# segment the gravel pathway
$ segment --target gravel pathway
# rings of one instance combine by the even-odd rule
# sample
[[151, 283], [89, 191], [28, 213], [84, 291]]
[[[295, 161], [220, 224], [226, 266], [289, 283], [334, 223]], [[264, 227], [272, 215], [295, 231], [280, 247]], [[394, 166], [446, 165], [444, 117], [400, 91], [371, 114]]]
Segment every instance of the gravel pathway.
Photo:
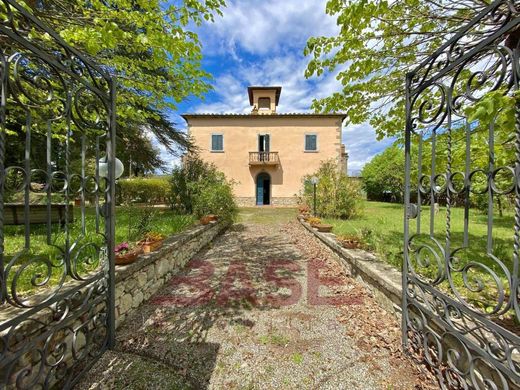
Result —
[[164, 287], [118, 330], [118, 350], [106, 354], [77, 388], [182, 389], [396, 389], [436, 388], [431, 379], [424, 376], [414, 364], [401, 356], [399, 324], [395, 318], [379, 308], [368, 292], [346, 273], [336, 256], [302, 227], [291, 213], [289, 219], [286, 212], [270, 223], [256, 222], [253, 213], [241, 215], [241, 221], [215, 240], [212, 246], [199, 253], [180, 274]]

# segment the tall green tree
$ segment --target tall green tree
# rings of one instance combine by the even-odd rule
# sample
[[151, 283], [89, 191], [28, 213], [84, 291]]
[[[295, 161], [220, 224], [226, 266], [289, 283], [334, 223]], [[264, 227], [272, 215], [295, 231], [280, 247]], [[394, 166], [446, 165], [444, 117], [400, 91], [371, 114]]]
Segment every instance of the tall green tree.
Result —
[[404, 154], [402, 148], [395, 144], [386, 149], [382, 152], [374, 157], [370, 162], [365, 165], [362, 171], [363, 185], [369, 200], [392, 200], [398, 202], [403, 201], [404, 189], [404, 176], [403, 172], [404, 162]]
[[40, 18], [57, 31], [65, 41], [84, 52], [116, 77], [118, 81], [117, 108], [120, 133], [127, 132], [129, 127], [142, 131], [147, 130], [155, 135], [160, 143], [172, 152], [190, 146], [189, 141], [168, 118], [168, 111], [176, 109], [178, 103], [191, 96], [203, 96], [210, 88], [209, 82], [210, 75], [201, 69], [202, 47], [197, 35], [190, 28], [206, 21], [212, 22], [215, 15], [222, 15], [221, 8], [225, 6], [224, 0], [181, 0], [177, 1], [147, 0], [25, 0], [26, 5]]
[[[306, 72], [306, 77], [319, 76], [326, 72], [337, 72], [337, 78], [341, 86], [341, 90], [323, 99], [318, 99], [313, 102], [313, 108], [319, 112], [345, 111], [351, 124], [368, 122], [375, 128], [378, 139], [388, 136], [398, 136], [403, 133], [405, 113], [404, 96], [405, 91], [404, 82], [406, 73], [414, 69], [459, 29], [490, 4], [491, 0], [398, 0], [394, 1], [380, 0], [328, 0], [326, 7], [326, 13], [337, 17], [337, 23], [341, 28], [339, 35], [328, 37], [324, 36], [309, 38], [304, 54], [311, 56]], [[518, 39], [519, 31], [513, 31], [504, 44], [512, 47]], [[491, 23], [483, 23], [481, 29], [493, 28]], [[480, 32], [474, 29], [475, 36]]]

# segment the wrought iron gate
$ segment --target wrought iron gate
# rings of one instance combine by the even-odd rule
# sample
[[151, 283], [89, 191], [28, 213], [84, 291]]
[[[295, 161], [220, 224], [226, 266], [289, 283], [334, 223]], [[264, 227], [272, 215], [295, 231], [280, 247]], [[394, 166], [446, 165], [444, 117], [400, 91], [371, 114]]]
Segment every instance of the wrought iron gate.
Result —
[[[519, 77], [520, 7], [517, 1], [498, 0], [488, 7], [407, 77], [406, 95], [406, 144], [405, 241], [403, 273], [403, 341], [405, 349], [435, 372], [443, 388], [474, 388], [511, 389], [520, 387], [520, 308], [519, 304], [520, 194], [520, 99], [518, 93]], [[507, 203], [513, 211], [509, 215]]]
[[[13, 0], [0, 0], [0, 45], [2, 52], [0, 68], [1, 88], [0, 177], [0, 388], [44, 388], [55, 386], [68, 389], [114, 341], [114, 210], [115, 84], [106, 70], [72, 48], [35, 16], [35, 12]], [[32, 2], [36, 8], [41, 2]]]

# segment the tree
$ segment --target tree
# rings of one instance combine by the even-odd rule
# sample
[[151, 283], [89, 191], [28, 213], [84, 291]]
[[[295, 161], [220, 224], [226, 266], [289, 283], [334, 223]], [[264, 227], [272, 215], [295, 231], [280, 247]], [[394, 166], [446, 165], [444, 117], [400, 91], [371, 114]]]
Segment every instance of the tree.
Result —
[[196, 34], [189, 30], [188, 24], [200, 25], [204, 21], [212, 21], [215, 13], [221, 15], [220, 8], [224, 6], [224, 0], [186, 0], [171, 2], [163, 0], [140, 1], [136, 0], [46, 0], [25, 0], [26, 5], [38, 16], [58, 32], [63, 39], [92, 58], [117, 78], [119, 87], [117, 97], [118, 121], [121, 131], [126, 131], [130, 126], [140, 130], [146, 129], [155, 135], [161, 144], [173, 153], [178, 148], [189, 148], [190, 142], [167, 117], [166, 112], [176, 108], [176, 104], [191, 96], [201, 96], [211, 88], [207, 82], [211, 76], [201, 69], [201, 44]]
[[[326, 72], [338, 72], [337, 77], [342, 86], [342, 90], [322, 99], [313, 101], [313, 108], [320, 112], [345, 111], [352, 125], [368, 121], [376, 130], [378, 139], [388, 136], [399, 136], [403, 134], [405, 113], [404, 96], [405, 92], [404, 83], [406, 73], [414, 69], [460, 28], [491, 3], [485, 0], [399, 0], [395, 1], [377, 0], [329, 0], [326, 7], [326, 13], [337, 16], [337, 23], [341, 28], [339, 35], [331, 37], [313, 37], [308, 40], [304, 54], [312, 56], [306, 71], [306, 77], [319, 76]], [[505, 41], [505, 46], [516, 47], [520, 30], [514, 30]], [[481, 24], [480, 29], [471, 31], [475, 37], [486, 29], [496, 28], [497, 22]]]
[[398, 145], [394, 144], [376, 156], [368, 163], [364, 167], [362, 171], [363, 185], [369, 200], [392, 200], [398, 202], [403, 201], [404, 189], [404, 176], [403, 172], [404, 164], [404, 154], [402, 149]]

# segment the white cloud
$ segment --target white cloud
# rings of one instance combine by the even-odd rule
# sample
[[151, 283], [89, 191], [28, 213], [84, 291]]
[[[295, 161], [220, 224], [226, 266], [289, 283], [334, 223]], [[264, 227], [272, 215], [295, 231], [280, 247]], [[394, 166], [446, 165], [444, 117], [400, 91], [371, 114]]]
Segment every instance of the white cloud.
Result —
[[[303, 57], [303, 50], [309, 37], [323, 35], [330, 36], [338, 34], [339, 29], [334, 18], [325, 14], [326, 0], [286, 0], [282, 2], [271, 0], [260, 2], [252, 0], [230, 0], [222, 18], [217, 18], [215, 23], [202, 25], [197, 31], [204, 47], [204, 54], [210, 64], [219, 64], [213, 85], [215, 90], [211, 94], [210, 102], [202, 102], [191, 105], [188, 111], [198, 113], [249, 113], [251, 109], [247, 95], [247, 85], [282, 85], [279, 112], [309, 112], [313, 100], [329, 96], [341, 88], [335, 74], [328, 74], [308, 80], [303, 76], [310, 58]], [[343, 141], [349, 154], [349, 169], [358, 170], [376, 154], [392, 143], [392, 141], [376, 142], [375, 132], [369, 124], [347, 126], [344, 130]]]
[[284, 51], [288, 48], [295, 48], [302, 50], [308, 38], [312, 36], [323, 35], [336, 35], [339, 31], [334, 18], [325, 14], [326, 0], [289, 0], [283, 1], [267, 0], [263, 1], [251, 0], [229, 0], [224, 11], [224, 16], [202, 30], [201, 37], [210, 54], [227, 54], [234, 53], [230, 48], [236, 46], [250, 54], [265, 55]]
[[396, 141], [393, 139], [386, 139], [376, 143], [376, 136], [374, 128], [368, 124], [360, 124], [358, 125], [349, 125], [344, 129], [342, 142], [346, 145], [346, 149], [349, 155], [349, 160], [348, 169], [354, 171], [361, 170], [365, 164], [371, 160], [375, 155], [381, 152]]

